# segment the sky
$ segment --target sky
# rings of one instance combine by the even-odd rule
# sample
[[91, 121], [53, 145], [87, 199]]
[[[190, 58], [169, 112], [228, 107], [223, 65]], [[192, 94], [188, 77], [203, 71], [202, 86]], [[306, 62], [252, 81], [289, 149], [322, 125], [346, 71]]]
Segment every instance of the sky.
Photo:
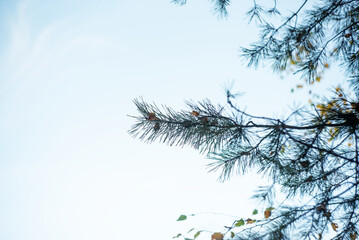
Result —
[[[233, 90], [245, 93], [236, 101], [242, 108], [259, 115], [279, 116], [294, 104], [307, 102], [309, 96], [303, 91], [289, 91], [299, 82], [298, 77], [274, 74], [265, 66], [257, 70], [247, 68], [240, 59], [238, 49], [257, 40], [258, 29], [248, 24], [244, 14], [251, 5], [245, 1], [232, 4], [227, 20], [216, 17], [208, 1], [190, 1], [184, 6], [173, 5], [169, 0], [158, 1], [70, 0], [56, 1], [34, 0], [1, 0], [0, 5], [0, 226], [0, 240], [25, 240], [132, 239], [168, 239], [193, 227], [199, 230], [222, 231], [224, 224], [230, 225], [235, 217], [247, 217], [257, 205], [249, 199], [256, 186], [267, 183], [253, 172], [243, 177], [233, 176], [231, 180], [223, 183], [218, 181], [219, 173], [209, 173], [206, 165], [212, 161], [189, 147], [172, 147], [158, 143], [147, 144], [133, 138], [127, 132], [135, 120], [129, 116], [137, 115], [133, 99], [143, 97], [146, 101], [166, 105], [178, 110], [185, 107], [184, 100], [200, 100], [208, 97], [213, 103], [225, 103], [224, 87], [233, 84]], [[202, 213], [183, 222], [175, 221], [180, 214]], [[198, 239], [210, 239], [205, 231]], [[329, 84], [338, 75], [327, 76]], [[321, 87], [325, 90], [329, 85], [324, 83]]]

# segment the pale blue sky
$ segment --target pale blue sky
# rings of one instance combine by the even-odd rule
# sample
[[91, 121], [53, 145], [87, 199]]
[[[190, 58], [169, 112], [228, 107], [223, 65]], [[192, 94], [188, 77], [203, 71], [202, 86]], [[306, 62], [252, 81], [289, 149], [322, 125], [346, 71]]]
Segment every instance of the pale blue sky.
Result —
[[235, 89], [246, 94], [237, 101], [252, 113], [266, 115], [279, 113], [294, 102], [307, 101], [307, 95], [291, 94], [289, 90], [299, 82], [286, 76], [285, 80], [265, 69], [251, 71], [242, 65], [238, 57], [238, 47], [247, 45], [257, 37], [255, 27], [247, 25], [244, 14], [250, 3], [233, 3], [228, 20], [220, 20], [213, 15], [208, 1], [189, 1], [188, 5], [181, 7], [171, 4], [169, 0], [155, 1], [110, 1], [90, 0], [86, 1], [2, 0], [0, 4], [0, 227], [0, 240], [18, 240], [139, 239], [169, 239], [180, 231], [195, 227], [221, 232], [223, 224], [230, 224], [232, 219], [206, 214], [187, 224], [174, 221], [181, 213], [216, 212], [246, 217], [256, 205], [247, 200], [254, 185], [260, 184], [260, 177], [253, 175], [243, 178], [234, 177], [230, 182], [217, 183], [218, 174], [207, 173], [206, 165], [210, 161], [192, 149], [172, 147], [160, 144], [146, 144], [130, 137], [127, 132], [134, 120], [126, 116], [137, 114], [131, 100], [140, 96], [149, 101], [179, 109], [184, 106], [183, 100], [209, 98], [215, 102], [225, 103], [223, 86], [235, 80]]

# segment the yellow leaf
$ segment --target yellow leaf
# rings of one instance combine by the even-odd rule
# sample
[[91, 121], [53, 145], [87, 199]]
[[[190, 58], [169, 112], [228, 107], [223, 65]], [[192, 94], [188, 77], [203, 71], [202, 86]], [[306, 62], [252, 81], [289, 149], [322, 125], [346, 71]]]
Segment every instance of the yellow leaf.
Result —
[[298, 89], [301, 88], [303, 88], [303, 85], [300, 85], [300, 84], [296, 86]]
[[327, 68], [329, 68], [329, 64], [328, 63], [324, 63], [324, 67]]
[[290, 59], [290, 63], [293, 65], [297, 64], [296, 63], [293, 59]]
[[321, 76], [317, 76], [315, 80], [318, 82], [322, 81], [321, 80]]
[[249, 219], [246, 220], [247, 224], [251, 224], [257, 221], [254, 219], [247, 218]]
[[211, 240], [223, 240], [224, 236], [223, 234], [216, 232], [218, 233], [214, 233], [212, 236]]
[[270, 209], [266, 209], [264, 212], [264, 215], [267, 220], [271, 215], [271, 210]]
[[146, 116], [148, 116], [147, 120], [150, 121], [158, 120], [158, 118], [157, 118], [155, 113], [148, 113], [148, 115]]
[[337, 231], [338, 225], [336, 223], [332, 222], [331, 225], [334, 231]]
[[199, 112], [195, 111], [193, 111], [189, 114], [196, 116], [196, 117], [199, 116]]

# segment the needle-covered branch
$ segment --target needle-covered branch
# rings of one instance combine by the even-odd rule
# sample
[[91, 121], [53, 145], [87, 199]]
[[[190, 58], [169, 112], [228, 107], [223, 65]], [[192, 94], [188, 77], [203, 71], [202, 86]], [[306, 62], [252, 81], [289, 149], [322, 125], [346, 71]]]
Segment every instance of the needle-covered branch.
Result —
[[[134, 117], [137, 122], [129, 132], [135, 137], [147, 142], [160, 141], [171, 145], [190, 146], [200, 150], [213, 160], [209, 165], [211, 171], [221, 171], [220, 180], [226, 180], [236, 172], [241, 174], [254, 169], [265, 176], [269, 177], [276, 189], [280, 186], [281, 191], [287, 195], [287, 201], [298, 196], [311, 196], [310, 204], [288, 207], [284, 212], [283, 208], [277, 211], [277, 218], [263, 228], [253, 227], [251, 231], [255, 229], [275, 229], [265, 233], [259, 231], [253, 236], [269, 237], [287, 231], [290, 226], [299, 226], [305, 223], [311, 226], [306, 233], [309, 240], [314, 230], [320, 233], [328, 222], [335, 224], [339, 222], [345, 223], [345, 229], [341, 229], [344, 235], [344, 230], [352, 229], [359, 219], [356, 208], [359, 194], [358, 187], [358, 154], [357, 143], [359, 127], [359, 116], [358, 101], [350, 100], [338, 90], [335, 97], [309, 109], [298, 109], [287, 117], [280, 119], [254, 116], [243, 111], [228, 99], [228, 107], [214, 105], [208, 100], [197, 103], [187, 102], [187, 109], [178, 111], [165, 106], [159, 107], [154, 104], [149, 104], [141, 99], [133, 100], [140, 114]], [[268, 198], [270, 191], [265, 193], [258, 193], [256, 197]], [[344, 220], [342, 216], [344, 209], [350, 209], [350, 213]], [[248, 228], [240, 234], [235, 235], [248, 237]], [[315, 208], [324, 204], [327, 210], [319, 211]], [[298, 209], [307, 209], [300, 214]]]
[[[243, 174], [249, 170], [255, 170], [263, 176], [267, 176], [270, 182], [269, 187], [260, 187], [254, 197], [267, 206], [263, 209], [263, 216], [257, 217], [258, 210], [253, 211], [253, 216], [236, 220], [221, 233], [217, 232], [212, 235], [213, 240], [234, 239], [327, 239], [329, 235], [334, 239], [358, 240], [359, 228], [359, 137], [359, 0], [311, 1], [303, 0], [298, 3], [297, 8], [285, 15], [279, 8], [279, 0], [267, 1], [255, 0], [247, 15], [250, 21], [254, 20], [261, 30], [259, 40], [248, 47], [241, 47], [241, 55], [251, 67], [269, 62], [273, 71], [287, 71], [300, 74], [308, 85], [320, 82], [324, 73], [333, 64], [341, 66], [350, 85], [348, 95], [338, 86], [333, 90], [334, 96], [330, 99], [324, 99], [318, 104], [311, 104], [311, 108], [297, 108], [289, 115], [279, 119], [266, 116], [256, 116], [244, 111], [233, 103], [233, 95], [227, 90], [227, 106], [215, 106], [208, 100], [197, 103], [188, 102], [185, 110], [177, 111], [165, 106], [160, 108], [138, 98], [134, 102], [139, 112], [130, 134], [146, 142], [160, 141], [172, 145], [189, 146], [199, 150], [213, 160], [209, 165], [211, 171], [221, 171], [220, 180], [226, 180], [235, 173]], [[212, 0], [215, 12], [221, 16], [227, 16], [231, 0]], [[282, 203], [273, 208], [276, 190], [285, 195]], [[171, 0], [182, 5], [186, 4], [187, 0]], [[281, 21], [273, 21], [272, 17], [280, 15]], [[299, 195], [304, 202], [294, 203]], [[197, 239], [200, 230], [192, 237]]]

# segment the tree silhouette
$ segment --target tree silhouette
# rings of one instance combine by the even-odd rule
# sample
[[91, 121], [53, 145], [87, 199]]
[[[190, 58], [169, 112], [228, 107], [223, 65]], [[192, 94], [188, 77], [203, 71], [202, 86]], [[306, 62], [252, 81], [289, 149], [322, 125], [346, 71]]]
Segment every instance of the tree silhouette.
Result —
[[[311, 84], [319, 82], [324, 71], [332, 64], [339, 64], [345, 71], [345, 76], [351, 87], [346, 90], [334, 86], [331, 98], [325, 98], [318, 104], [296, 109], [287, 116], [281, 119], [252, 115], [244, 111], [234, 103], [234, 96], [228, 89], [227, 94], [227, 106], [217, 106], [206, 100], [197, 103], [187, 102], [188, 109], [176, 111], [168, 107], [160, 108], [141, 99], [135, 99], [134, 102], [139, 112], [135, 123], [129, 133], [135, 137], [148, 142], [158, 140], [171, 145], [188, 145], [208, 154], [209, 158], [214, 160], [211, 166], [212, 170], [221, 170], [220, 180], [227, 180], [235, 171], [243, 174], [249, 169], [256, 169], [260, 174], [270, 177], [272, 183], [266, 187], [261, 187], [253, 197], [258, 199], [268, 206], [260, 219], [236, 219], [231, 226], [221, 233], [216, 233], [218, 238], [239, 239], [328, 239], [357, 239], [359, 215], [359, 157], [358, 153], [359, 135], [359, 0], [306, 1], [301, 1], [299, 8], [287, 16], [282, 16], [274, 0], [269, 8], [255, 3], [247, 13], [250, 20], [256, 19], [261, 29], [260, 40], [247, 48], [241, 48], [241, 56], [251, 66], [258, 67], [261, 62], [270, 62], [274, 71], [284, 71], [289, 65], [295, 68], [294, 73], [302, 75], [304, 83]], [[229, 0], [213, 0], [215, 11], [221, 16], [228, 16], [227, 8], [231, 5]], [[272, 206], [275, 191], [279, 191], [285, 196], [282, 203], [277, 206]], [[275, 27], [271, 20], [272, 15], [278, 15], [283, 17], [282, 23]], [[293, 201], [299, 196], [305, 201], [299, 204]], [[172, 0], [176, 3], [185, 4], [186, 0]], [[256, 209], [253, 214], [258, 214]]]

